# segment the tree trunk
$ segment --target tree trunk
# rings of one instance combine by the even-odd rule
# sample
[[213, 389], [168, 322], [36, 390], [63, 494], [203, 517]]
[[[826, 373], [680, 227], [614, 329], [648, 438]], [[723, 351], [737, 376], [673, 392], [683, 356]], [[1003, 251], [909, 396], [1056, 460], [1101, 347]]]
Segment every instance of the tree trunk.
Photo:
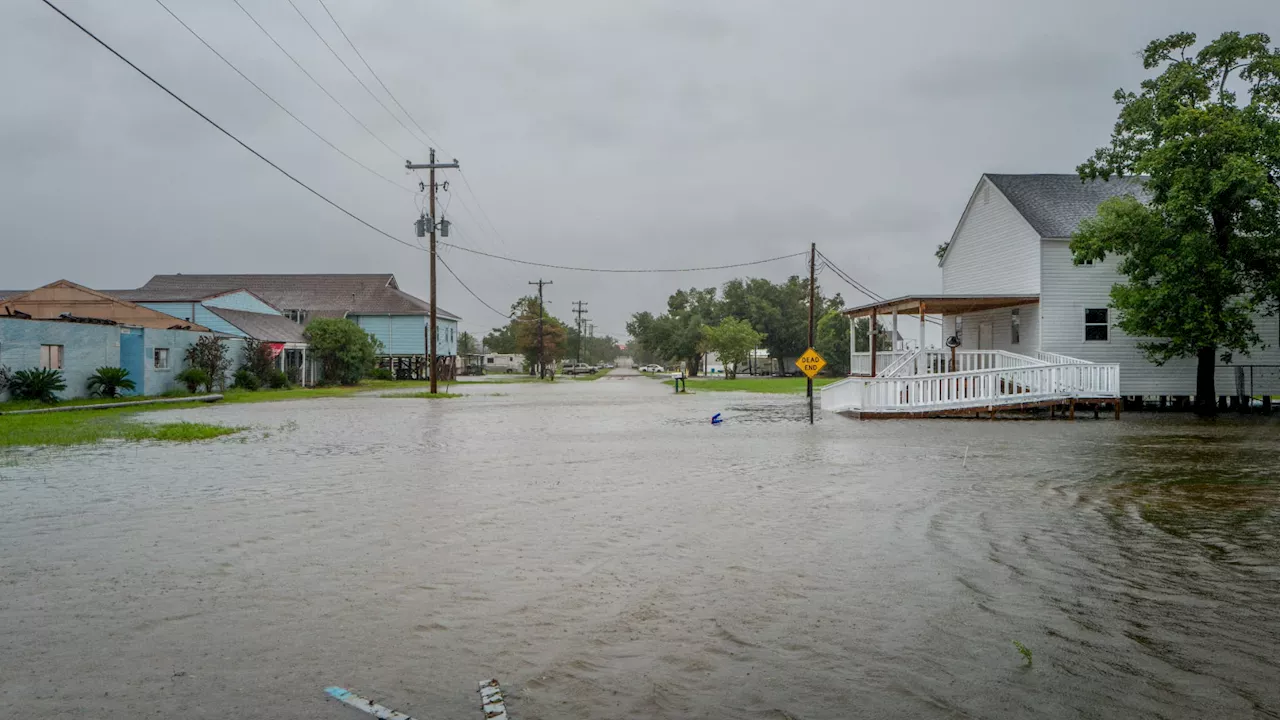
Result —
[[1197, 352], [1197, 366], [1195, 408], [1196, 414], [1205, 417], [1215, 416], [1217, 412], [1215, 382], [1216, 347], [1202, 347]]

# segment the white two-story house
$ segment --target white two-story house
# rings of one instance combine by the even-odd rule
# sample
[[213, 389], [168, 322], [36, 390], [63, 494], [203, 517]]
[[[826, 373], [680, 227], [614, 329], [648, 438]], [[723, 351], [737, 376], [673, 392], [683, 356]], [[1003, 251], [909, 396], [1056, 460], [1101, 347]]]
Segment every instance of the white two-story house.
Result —
[[[907, 314], [911, 323], [920, 323], [922, 339], [926, 321], [942, 323], [942, 334], [955, 348], [895, 347], [892, 352], [853, 352], [853, 375], [878, 378], [858, 391], [861, 397], [826, 403], [833, 410], [849, 410], [849, 402], [915, 408], [935, 394], [944, 407], [1002, 406], [1006, 394], [1045, 397], [1045, 404], [1061, 398], [1188, 397], [1195, 394], [1196, 359], [1184, 357], [1159, 366], [1149, 362], [1137, 346], [1141, 339], [1129, 336], [1115, 326], [1115, 311], [1109, 307], [1111, 286], [1122, 281], [1114, 256], [1097, 263], [1074, 265], [1069, 240], [1082, 220], [1094, 216], [1103, 200], [1120, 195], [1146, 196], [1139, 179], [1084, 182], [1075, 174], [1020, 175], [986, 174], [981, 177], [940, 261], [943, 288], [941, 294], [898, 298], [846, 310], [850, 319], [875, 316], [874, 327], [898, 329]], [[1280, 319], [1260, 315], [1256, 324], [1264, 344], [1247, 356], [1238, 355], [1218, 367], [1215, 390], [1222, 396], [1280, 394]], [[889, 379], [966, 371], [980, 373], [959, 388], [916, 387], [915, 398]], [[1094, 365], [1092, 369], [1058, 370], [1079, 376], [1050, 388], [1047, 370], [1036, 370], [1045, 380], [1000, 376], [1001, 369], [1058, 367], [1067, 365]], [[992, 397], [977, 397], [973, 388], [985, 384]]]

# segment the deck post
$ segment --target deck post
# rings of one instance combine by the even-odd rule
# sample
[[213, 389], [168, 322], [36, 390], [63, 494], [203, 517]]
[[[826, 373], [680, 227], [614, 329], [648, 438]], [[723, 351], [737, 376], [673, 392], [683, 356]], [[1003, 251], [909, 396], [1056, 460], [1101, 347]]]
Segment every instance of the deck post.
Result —
[[876, 377], [877, 371], [877, 355], [876, 351], [877, 327], [877, 314], [874, 308], [871, 311], [869, 326], [869, 332], [870, 364], [871, 362], [870, 373], [870, 377]]
[[921, 374], [922, 367], [921, 360], [923, 356], [925, 347], [926, 317], [926, 307], [924, 301], [920, 301], [919, 306], [919, 331], [918, 348], [919, 352], [917, 356], [915, 374]]
[[895, 353], [899, 351], [898, 326], [898, 309], [895, 307], [892, 312], [892, 348]]
[[856, 337], [855, 318], [850, 314], [849, 319], [850, 343], [849, 347], [850, 365], [849, 376], [855, 375], [853, 367], [856, 344]]
[[1073, 396], [1069, 401], [1069, 419], [1073, 422], [1075, 419], [1075, 411], [1076, 401]]
[[1121, 420], [1121, 415], [1122, 405], [1119, 401], [1114, 404], [1114, 414], [1115, 420]]

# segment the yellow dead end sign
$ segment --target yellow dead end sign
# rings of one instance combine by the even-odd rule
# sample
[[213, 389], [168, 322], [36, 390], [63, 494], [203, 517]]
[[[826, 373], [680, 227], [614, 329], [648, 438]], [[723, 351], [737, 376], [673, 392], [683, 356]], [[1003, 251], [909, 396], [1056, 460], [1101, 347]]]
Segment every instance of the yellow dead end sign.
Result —
[[825, 360], [811, 347], [796, 361], [796, 365], [808, 378], [813, 379], [827, 364]]

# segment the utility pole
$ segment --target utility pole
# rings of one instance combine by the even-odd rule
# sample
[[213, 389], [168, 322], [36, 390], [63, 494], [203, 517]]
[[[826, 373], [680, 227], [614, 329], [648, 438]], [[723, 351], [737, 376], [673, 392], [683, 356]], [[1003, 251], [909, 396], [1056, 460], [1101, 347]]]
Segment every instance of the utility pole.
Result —
[[[428, 215], [419, 219], [419, 232], [423, 231], [425, 225], [429, 225], [429, 253], [430, 257], [429, 274], [429, 301], [430, 309], [428, 338], [429, 342], [430, 378], [430, 391], [433, 395], [438, 392], [437, 345], [437, 293], [436, 270], [437, 244], [437, 224], [435, 219], [436, 205], [436, 190], [435, 173], [436, 169], [456, 169], [460, 167], [456, 159], [450, 163], [437, 163], [435, 149], [429, 148], [429, 162], [425, 164], [414, 164], [406, 159], [405, 167], [410, 170], [429, 169], [428, 187], [429, 207]], [[446, 224], [444, 235], [448, 235]]]
[[[810, 264], [809, 295], [808, 347], [813, 349], [815, 337], [815, 317], [816, 243], [811, 243]], [[813, 380], [810, 376], [807, 380], [807, 393], [809, 404], [809, 419], [811, 425], [814, 421], [813, 390]]]
[[576, 363], [581, 364], [582, 358], [583, 314], [586, 310], [587, 302], [583, 301], [574, 301], [574, 311], [577, 315], [577, 322], [578, 338], [576, 359]]
[[545, 281], [540, 279], [537, 281], [531, 281], [527, 284], [538, 286], [538, 300], [539, 306], [538, 329], [538, 353], [539, 375], [540, 379], [545, 379], [546, 373], [544, 350], [545, 346], [544, 339], [544, 313], [543, 290], [544, 285], [552, 285], [553, 281]]

